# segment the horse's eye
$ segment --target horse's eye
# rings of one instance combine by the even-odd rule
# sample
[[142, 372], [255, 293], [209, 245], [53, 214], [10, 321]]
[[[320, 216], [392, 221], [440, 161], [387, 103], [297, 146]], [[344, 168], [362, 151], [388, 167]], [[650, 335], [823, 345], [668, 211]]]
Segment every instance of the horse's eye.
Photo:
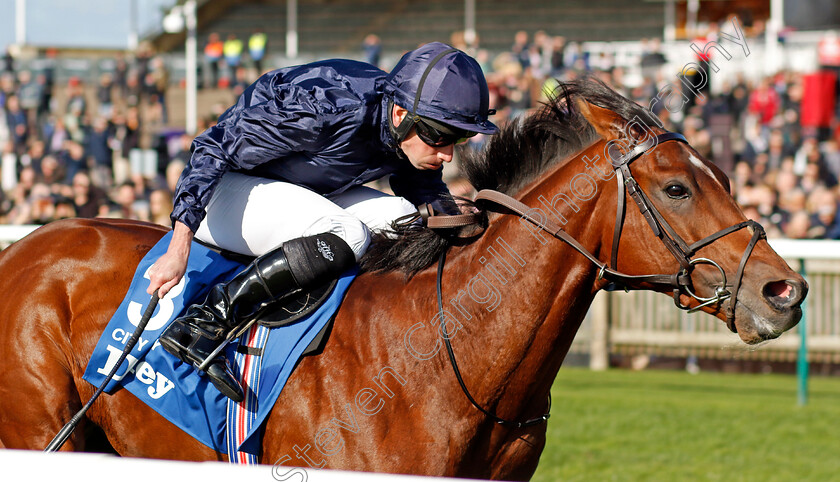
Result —
[[665, 191], [669, 197], [679, 199], [687, 197], [688, 193], [685, 187], [679, 184], [673, 184], [666, 187]]

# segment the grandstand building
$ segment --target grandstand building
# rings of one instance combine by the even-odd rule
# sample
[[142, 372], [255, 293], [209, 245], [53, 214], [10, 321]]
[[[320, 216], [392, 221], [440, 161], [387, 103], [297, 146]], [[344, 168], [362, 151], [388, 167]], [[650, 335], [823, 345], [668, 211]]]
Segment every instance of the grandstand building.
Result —
[[[297, 33], [297, 47], [304, 59], [331, 56], [360, 57], [362, 40], [370, 33], [380, 36], [384, 53], [391, 58], [428, 41], [453, 41], [453, 36], [465, 30], [467, 12], [472, 9], [477, 40], [474, 44], [493, 53], [509, 49], [517, 31], [523, 30], [532, 33], [542, 30], [551, 35], [561, 35], [570, 41], [632, 41], [655, 37], [690, 38], [695, 27], [723, 21], [730, 15], [737, 15], [748, 29], [762, 28], [770, 17], [770, 0], [747, 0], [706, 2], [666, 0], [646, 1], [602, 0], [524, 0], [513, 2], [502, 0], [467, 0], [463, 2], [447, 0], [291, 0], [198, 0], [198, 42], [203, 45], [212, 31], [247, 38], [257, 27], [266, 32], [273, 56], [286, 53], [290, 14]], [[183, 46], [184, 34], [155, 33], [148, 38], [160, 52], [179, 51]]]
[[[387, 52], [400, 53], [428, 41], [449, 41], [452, 34], [465, 29], [464, 2], [445, 0], [303, 0], [297, 2], [297, 30], [300, 51], [315, 56], [327, 54], [357, 55], [363, 38], [370, 33], [378, 34]], [[664, 25], [663, 4], [614, 0], [586, 1], [526, 0], [514, 2], [499, 0], [476, 0], [475, 5], [475, 24], [481, 47], [494, 51], [508, 49], [517, 30], [533, 31], [542, 30], [576, 40], [627, 40], [662, 35]], [[269, 43], [275, 52], [285, 52], [288, 14], [286, 0], [216, 0], [198, 2], [199, 44], [205, 41], [211, 32], [231, 33], [246, 39], [255, 28], [261, 28], [269, 35]], [[162, 51], [178, 50], [183, 44], [183, 35], [161, 34], [151, 40]]]

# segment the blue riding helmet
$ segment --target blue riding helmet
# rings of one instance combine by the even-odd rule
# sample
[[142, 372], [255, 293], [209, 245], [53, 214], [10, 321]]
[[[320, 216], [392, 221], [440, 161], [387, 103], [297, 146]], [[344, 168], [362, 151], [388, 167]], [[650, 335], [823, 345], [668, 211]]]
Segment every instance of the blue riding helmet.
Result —
[[387, 76], [385, 82], [385, 93], [391, 96], [394, 103], [408, 110], [409, 114], [394, 131], [396, 139], [399, 143], [406, 137], [411, 127], [422, 117], [472, 133], [494, 134], [498, 129], [487, 117], [493, 113], [489, 109], [489, 95], [487, 83], [479, 64], [466, 53], [440, 42], [432, 42], [405, 54]]

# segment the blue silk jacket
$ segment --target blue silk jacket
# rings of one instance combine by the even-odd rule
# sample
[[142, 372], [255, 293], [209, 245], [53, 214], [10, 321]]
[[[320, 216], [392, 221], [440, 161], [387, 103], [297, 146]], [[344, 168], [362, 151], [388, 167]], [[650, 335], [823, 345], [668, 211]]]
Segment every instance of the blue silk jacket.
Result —
[[171, 220], [182, 222], [195, 232], [204, 217], [206, 207], [222, 175], [231, 171], [288, 182], [307, 188], [328, 198], [356, 186], [393, 174], [390, 181], [393, 191], [416, 205], [427, 202], [433, 203], [438, 210], [452, 212], [452, 207], [441, 204], [440, 196], [449, 192], [442, 180], [442, 170], [422, 171], [413, 167], [407, 159], [399, 156], [387, 122], [387, 97], [384, 93], [385, 72], [365, 63], [348, 60], [328, 60], [268, 72], [246, 89], [237, 102], [220, 117], [218, 124], [199, 135], [192, 144], [192, 156], [177, 185]]

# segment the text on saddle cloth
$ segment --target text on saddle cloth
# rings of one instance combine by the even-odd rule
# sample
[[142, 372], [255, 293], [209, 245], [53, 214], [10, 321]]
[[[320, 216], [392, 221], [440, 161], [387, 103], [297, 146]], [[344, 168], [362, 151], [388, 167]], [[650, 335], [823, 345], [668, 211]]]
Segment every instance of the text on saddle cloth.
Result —
[[[180, 428], [210, 448], [225, 453], [225, 416], [228, 399], [190, 365], [182, 362], [164, 350], [156, 340], [166, 327], [192, 303], [202, 301], [212, 286], [230, 279], [245, 267], [204, 246], [193, 242], [186, 275], [160, 302], [139, 341], [107, 387], [106, 392], [111, 393], [121, 386]], [[260, 382], [258, 387], [246, 387], [256, 394], [257, 406], [255, 423], [240, 449], [258, 453], [260, 428], [301, 355], [332, 319], [356, 273], [355, 269], [341, 276], [333, 291], [320, 307], [311, 314], [278, 328], [272, 328], [262, 353]], [[148, 269], [166, 251], [171, 235], [170, 231], [151, 249], [139, 264], [127, 294], [99, 339], [83, 378], [95, 386], [99, 385], [118, 359], [125, 343], [138, 324], [149, 298], [146, 292], [149, 283]], [[225, 348], [227, 360], [234, 360], [238, 343], [233, 342]]]

